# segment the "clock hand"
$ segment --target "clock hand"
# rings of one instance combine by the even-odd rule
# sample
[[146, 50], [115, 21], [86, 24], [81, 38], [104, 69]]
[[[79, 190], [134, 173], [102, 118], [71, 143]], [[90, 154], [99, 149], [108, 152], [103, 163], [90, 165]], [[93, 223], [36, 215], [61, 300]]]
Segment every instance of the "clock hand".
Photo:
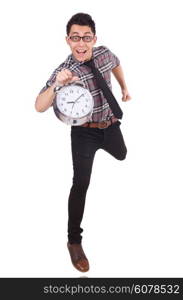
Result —
[[83, 94], [81, 94], [75, 101], [73, 104], [71, 112], [71, 116], [72, 114], [73, 108], [76, 102], [83, 96], [85, 95]]
[[74, 103], [74, 101], [69, 101], [71, 102], [66, 102], [68, 103], [71, 104], [69, 103]]
[[75, 103], [83, 96], [85, 95], [83, 94], [81, 94], [75, 101]]
[[72, 115], [72, 113], [75, 102], [73, 102], [71, 113], [71, 117]]

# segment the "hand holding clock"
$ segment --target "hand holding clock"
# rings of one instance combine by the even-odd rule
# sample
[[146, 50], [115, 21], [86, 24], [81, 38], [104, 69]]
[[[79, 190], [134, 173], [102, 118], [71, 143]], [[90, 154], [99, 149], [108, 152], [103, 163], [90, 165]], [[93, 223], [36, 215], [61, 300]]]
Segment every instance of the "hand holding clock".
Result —
[[57, 73], [55, 85], [57, 86], [61, 85], [65, 85], [69, 83], [71, 83], [77, 80], [79, 80], [79, 78], [78, 77], [73, 75], [71, 71], [67, 69], [63, 69], [63, 70]]

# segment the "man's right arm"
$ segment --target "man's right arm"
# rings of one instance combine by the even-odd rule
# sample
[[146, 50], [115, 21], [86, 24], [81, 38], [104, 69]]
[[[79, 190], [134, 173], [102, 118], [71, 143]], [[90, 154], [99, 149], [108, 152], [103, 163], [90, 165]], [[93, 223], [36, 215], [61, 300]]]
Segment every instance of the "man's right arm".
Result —
[[47, 110], [52, 104], [56, 94], [54, 91], [55, 86], [56, 88], [56, 83], [55, 83], [52, 85], [43, 92], [41, 93], [37, 96], [35, 104], [35, 108], [37, 112], [43, 112]]
[[36, 99], [35, 106], [36, 111], [40, 112], [44, 112], [45, 111], [51, 106], [56, 95], [55, 91], [54, 93], [54, 88], [57, 86], [64, 85], [79, 79], [77, 76], [73, 76], [72, 72], [71, 71], [67, 69], [63, 69], [62, 71], [58, 72], [55, 82], [43, 92], [38, 95]]

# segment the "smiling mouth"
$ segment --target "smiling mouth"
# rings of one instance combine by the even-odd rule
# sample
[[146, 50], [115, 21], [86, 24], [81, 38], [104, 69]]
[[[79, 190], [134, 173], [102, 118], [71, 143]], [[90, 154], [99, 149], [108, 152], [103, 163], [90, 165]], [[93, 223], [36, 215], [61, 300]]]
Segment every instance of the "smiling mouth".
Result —
[[77, 54], [84, 54], [88, 51], [86, 50], [84, 50], [82, 51], [76, 50]]

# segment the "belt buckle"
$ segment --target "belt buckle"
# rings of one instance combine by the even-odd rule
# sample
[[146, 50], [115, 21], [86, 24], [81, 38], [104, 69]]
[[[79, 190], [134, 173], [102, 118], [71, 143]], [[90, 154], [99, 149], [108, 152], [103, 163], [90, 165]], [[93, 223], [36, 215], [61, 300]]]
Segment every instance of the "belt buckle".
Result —
[[99, 123], [99, 127], [97, 128], [102, 129], [109, 127], [108, 126], [108, 125], [107, 121], [103, 121]]

